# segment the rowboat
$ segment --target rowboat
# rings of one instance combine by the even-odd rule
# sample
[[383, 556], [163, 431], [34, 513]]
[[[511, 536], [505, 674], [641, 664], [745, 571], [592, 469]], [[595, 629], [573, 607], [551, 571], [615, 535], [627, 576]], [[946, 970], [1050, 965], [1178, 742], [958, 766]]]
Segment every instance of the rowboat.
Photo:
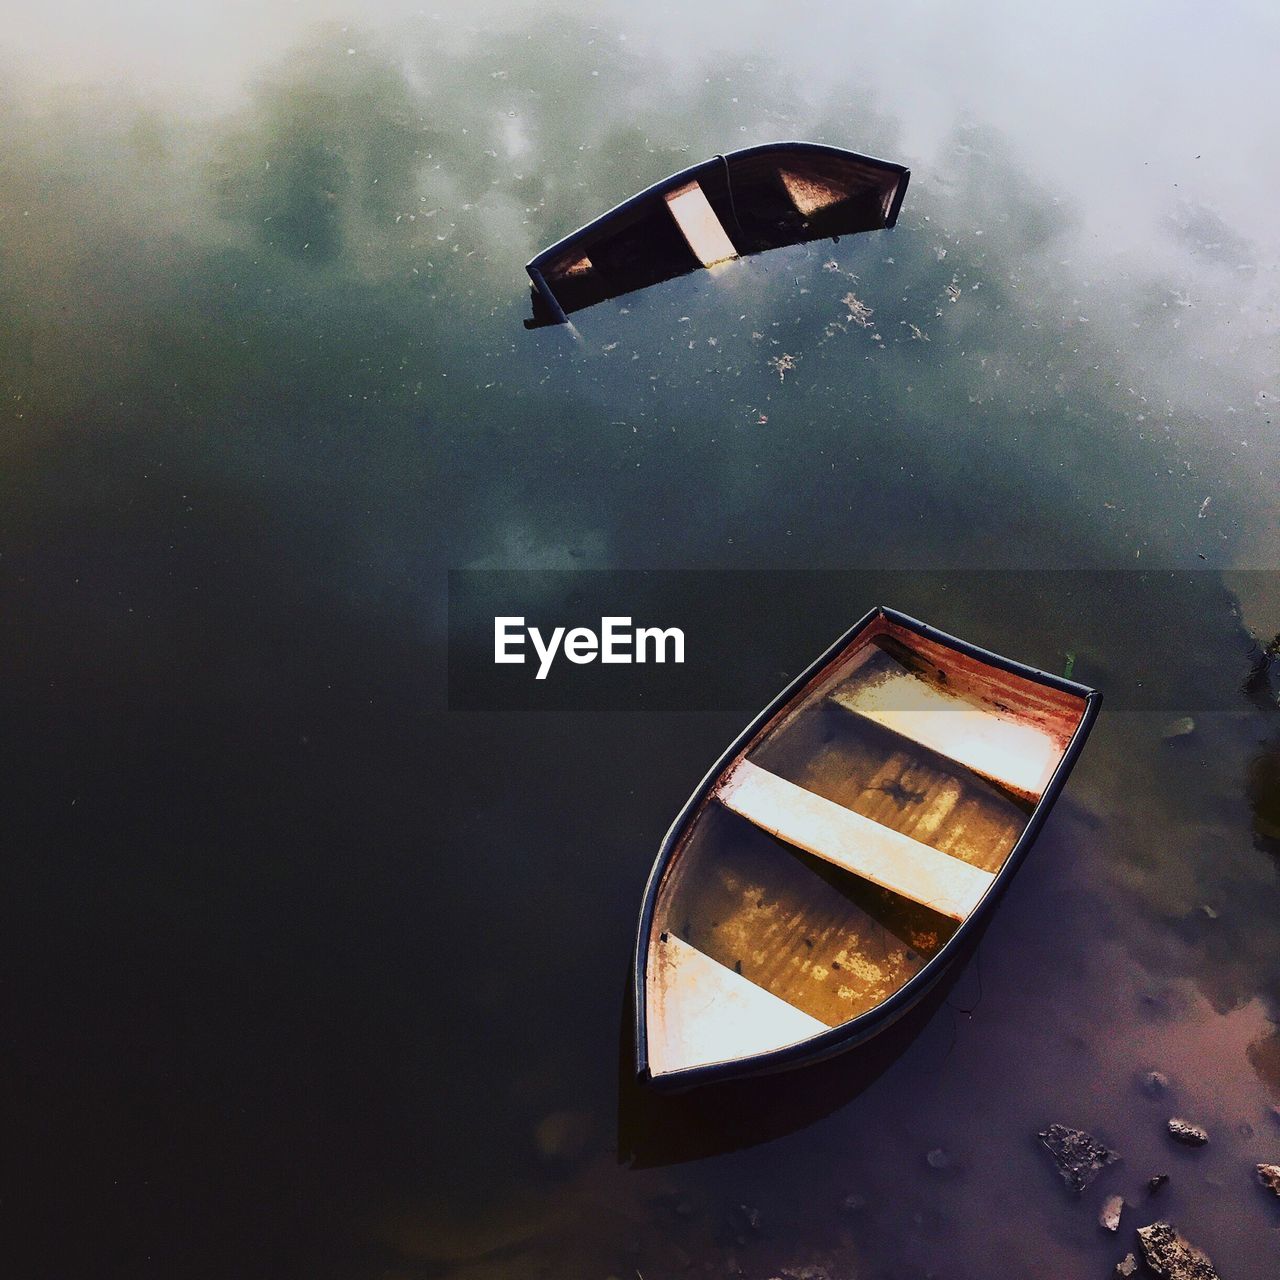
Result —
[[634, 961], [636, 1063], [640, 1078], [664, 1089], [771, 1071], [825, 1057], [866, 1040], [900, 1017], [933, 986], [1014, 875], [1076, 760], [1099, 708], [1101, 695], [1088, 687], [1000, 657], [885, 607], [870, 613], [778, 696], [732, 744], [688, 801], [663, 841], [644, 895]]
[[524, 322], [527, 328], [564, 323], [573, 312], [701, 268], [712, 268], [733, 259], [792, 244], [889, 227], [895, 224], [910, 176], [905, 167], [835, 147], [805, 142], [779, 142], [715, 156], [655, 183], [536, 255], [526, 266], [532, 285], [533, 316]]

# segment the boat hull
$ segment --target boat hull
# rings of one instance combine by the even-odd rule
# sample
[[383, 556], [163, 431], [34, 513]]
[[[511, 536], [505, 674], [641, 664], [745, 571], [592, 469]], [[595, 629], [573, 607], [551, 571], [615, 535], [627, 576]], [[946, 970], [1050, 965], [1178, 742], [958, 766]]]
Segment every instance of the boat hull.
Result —
[[527, 329], [567, 323], [571, 313], [699, 269], [789, 245], [894, 226], [911, 175], [904, 166], [822, 144], [786, 140], [719, 155], [660, 180], [537, 254], [525, 267], [532, 282], [532, 316], [524, 322]]
[[[982, 926], [1016, 874], [1074, 766], [1100, 708], [1101, 696], [1096, 690], [1013, 661], [946, 634], [894, 610], [874, 608], [790, 684], [734, 740], [692, 794], [664, 838], [647, 884], [639, 919], [633, 966], [635, 1058], [638, 1077], [659, 1089], [681, 1089], [715, 1081], [774, 1072], [827, 1058], [858, 1046], [888, 1028], [928, 994]], [[956, 655], [957, 661], [1023, 682], [1050, 697], [1067, 696], [1081, 701], [1081, 714], [1028, 811], [1025, 822], [976, 903], [965, 910], [953, 933], [884, 999], [836, 1025], [815, 1026], [813, 1034], [760, 1052], [745, 1052], [674, 1068], [656, 1064], [651, 1034], [650, 976], [667, 942], [667, 934], [655, 935], [655, 919], [675, 859], [683, 853], [695, 824], [701, 821], [710, 802], [732, 794], [733, 782], [748, 753], [813, 696], [813, 690], [877, 631], [885, 626], [917, 638], [923, 651]], [[1002, 781], [1001, 788], [1016, 800], [1023, 779], [1015, 777]]]

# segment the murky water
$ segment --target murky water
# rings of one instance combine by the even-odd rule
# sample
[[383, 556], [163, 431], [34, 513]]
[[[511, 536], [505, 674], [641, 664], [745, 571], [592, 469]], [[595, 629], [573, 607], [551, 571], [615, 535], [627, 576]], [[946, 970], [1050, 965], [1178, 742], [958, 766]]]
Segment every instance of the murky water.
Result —
[[[1103, 1275], [1152, 1216], [1168, 1215], [1235, 1280], [1276, 1273], [1280, 1208], [1253, 1182], [1254, 1163], [1280, 1160], [1277, 781], [1280, 727], [1271, 683], [1248, 674], [1280, 616], [1272, 568], [1277, 554], [1275, 102], [1258, 59], [1276, 44], [1275, 18], [1249, 6], [1064, 20], [1053, 32], [1003, 9], [849, 18], [756, 11], [423, 14], [389, 2], [360, 11], [318, 3], [278, 17], [218, 6], [124, 7], [109, 24], [72, 4], [25, 15], [7, 35], [0, 107], [0, 511], [7, 810], [4, 868], [6, 1194], [16, 1273], [425, 1277]], [[918, 1016], [864, 1056], [712, 1095], [658, 1100], [635, 1091], [619, 1070], [634, 914], [657, 841], [693, 785], [763, 699], [871, 605], [883, 601], [996, 649], [1099, 685], [1109, 700], [1068, 789], [971, 960]], [[694, 713], [445, 711], [445, 570], [462, 568], [925, 568], [890, 600], [792, 591], [785, 624], [742, 643], [742, 703]], [[579, 314], [578, 334], [524, 330], [526, 258], [589, 216], [689, 161], [782, 135], [829, 141], [911, 164], [913, 181], [897, 230], [769, 254]], [[1014, 590], [992, 569], [1203, 570], [1194, 592]], [[1090, 1129], [1125, 1157], [1078, 1201], [1058, 1183], [1033, 1135], [1051, 1120]], [[1205, 1150], [1176, 1148], [1162, 1130], [1175, 1112], [1209, 1126]], [[1096, 1227], [1097, 1204], [1113, 1189], [1131, 1200], [1117, 1241]], [[1157, 1067], [1171, 1091], [1149, 1100], [1136, 1081]]]

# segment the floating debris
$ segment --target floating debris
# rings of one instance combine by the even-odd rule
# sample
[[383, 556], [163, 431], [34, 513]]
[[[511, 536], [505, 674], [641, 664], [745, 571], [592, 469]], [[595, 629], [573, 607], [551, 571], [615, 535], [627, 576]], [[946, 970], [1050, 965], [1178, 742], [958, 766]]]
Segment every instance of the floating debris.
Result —
[[1043, 1144], [1053, 1157], [1060, 1175], [1070, 1188], [1082, 1193], [1107, 1166], [1119, 1160], [1120, 1156], [1086, 1132], [1053, 1123], [1038, 1135]]
[[1183, 1144], [1197, 1147], [1206, 1145], [1210, 1137], [1204, 1128], [1182, 1118], [1175, 1117], [1168, 1120], [1168, 1131], [1175, 1140]]
[[863, 328], [870, 327], [874, 310], [858, 298], [850, 289], [841, 300], [847, 312], [846, 320]]
[[1168, 1222], [1159, 1221], [1137, 1231], [1147, 1266], [1162, 1280], [1219, 1280], [1219, 1276], [1207, 1255], [1189, 1242]]
[[939, 1147], [929, 1151], [926, 1156], [926, 1161], [930, 1168], [939, 1171], [948, 1171], [955, 1165], [955, 1158], [943, 1148]]
[[1211, 496], [1206, 496], [1199, 508], [1198, 513], [1198, 518], [1202, 519], [1206, 518], [1211, 505], [1212, 500]]
[[1113, 1232], [1118, 1230], [1125, 1201], [1121, 1195], [1113, 1194], [1107, 1198], [1102, 1207], [1099, 1217], [1099, 1225], [1106, 1230]]
[[1257, 1175], [1261, 1184], [1280, 1197], [1280, 1164], [1257, 1164], [1256, 1169]]
[[769, 363], [778, 374], [780, 381], [784, 382], [786, 372], [794, 370], [798, 364], [799, 357], [794, 355], [784, 353], [780, 356], [771, 357]]
[[1167, 741], [1190, 735], [1195, 731], [1196, 726], [1194, 718], [1190, 716], [1184, 716], [1174, 721], [1166, 727], [1162, 735], [1163, 739]]

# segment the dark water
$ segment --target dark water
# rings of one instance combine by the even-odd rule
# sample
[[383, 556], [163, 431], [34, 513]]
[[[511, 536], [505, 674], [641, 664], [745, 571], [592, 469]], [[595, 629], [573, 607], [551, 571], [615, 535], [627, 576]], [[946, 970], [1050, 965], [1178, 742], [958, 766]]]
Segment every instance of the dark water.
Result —
[[[3, 1198], [14, 1274], [526, 1277], [1099, 1275], [1132, 1245], [1131, 1228], [1166, 1213], [1235, 1280], [1276, 1274], [1280, 1208], [1253, 1183], [1253, 1163], [1280, 1160], [1277, 802], [1280, 712], [1250, 663], [1280, 624], [1280, 594], [1268, 574], [1276, 553], [1275, 302], [1274, 175], [1258, 170], [1276, 115], [1249, 51], [1273, 46], [1272, 19], [1249, 11], [1120, 24], [1101, 48], [1071, 29], [1054, 46], [1086, 58], [1083, 76], [1029, 72], [1052, 33], [1013, 23], [1001, 63], [994, 12], [918, 25], [894, 14], [855, 34], [806, 17], [779, 33], [750, 8], [733, 24], [691, 15], [418, 19], [389, 9], [362, 29], [269, 19], [121, 18], [96, 46], [87, 15], [25, 17], [12, 38], [0, 101], [0, 582], [5, 711]], [[896, 604], [971, 639], [1098, 683], [1110, 700], [1067, 792], [969, 964], [918, 1020], [863, 1061], [663, 1104], [619, 1084], [627, 964], [638, 897], [660, 836], [697, 779], [767, 694], [877, 600], [819, 594], [745, 664], [742, 704], [695, 712], [447, 712], [444, 633], [448, 568], [855, 568], [948, 570], [906, 582]], [[916, 175], [896, 231], [778, 253], [582, 314], [580, 336], [522, 330], [525, 258], [590, 215], [686, 162], [778, 135], [826, 140], [911, 163]], [[1202, 584], [1153, 612], [1144, 593], [1040, 595], [1016, 610], [968, 570], [1201, 570]], [[1079, 1203], [1060, 1187], [1032, 1136], [1051, 1120], [1089, 1128], [1125, 1156]], [[1174, 1148], [1161, 1130], [1174, 1112], [1210, 1127], [1205, 1151]], [[1095, 1209], [1112, 1189], [1131, 1199], [1118, 1240], [1102, 1238]], [[1134, 1078], [1155, 1067], [1171, 1076], [1169, 1097], [1146, 1100]], [[1173, 1176], [1156, 1201], [1143, 1188], [1157, 1170]]]

